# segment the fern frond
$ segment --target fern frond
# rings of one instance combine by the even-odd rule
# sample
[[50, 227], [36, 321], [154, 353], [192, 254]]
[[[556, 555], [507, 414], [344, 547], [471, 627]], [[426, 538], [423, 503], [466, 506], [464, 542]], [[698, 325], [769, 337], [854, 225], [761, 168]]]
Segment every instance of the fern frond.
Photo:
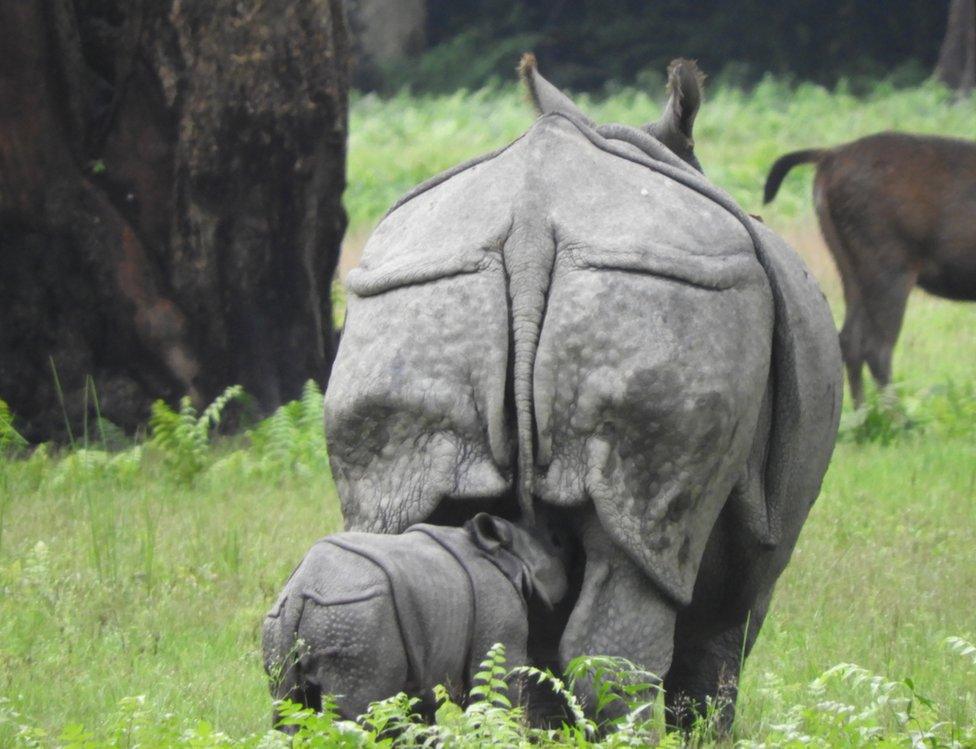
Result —
[[484, 660], [480, 663], [478, 672], [474, 676], [474, 684], [468, 693], [472, 700], [480, 699], [490, 703], [510, 708], [511, 704], [507, 694], [507, 684], [504, 678], [507, 672], [506, 663], [505, 646], [501, 643], [495, 643], [489, 650]]
[[278, 409], [268, 420], [267, 431], [268, 439], [266, 449], [266, 458], [278, 468], [287, 469], [293, 466], [293, 451], [298, 432], [296, 425], [296, 411], [295, 404], [289, 404]]
[[191, 481], [203, 470], [209, 460], [210, 436], [211, 428], [219, 424], [223, 412], [231, 401], [244, 397], [244, 389], [236, 385], [227, 388], [199, 416], [189, 397], [183, 397], [180, 402], [179, 410], [175, 411], [159, 399], [151, 407], [149, 445], [165, 455], [165, 464], [176, 477], [184, 481]]
[[170, 448], [174, 444], [176, 427], [179, 420], [179, 414], [171, 409], [163, 400], [156, 400], [151, 407], [151, 413], [149, 421], [150, 433], [150, 444], [165, 450]]
[[232, 401], [242, 399], [245, 394], [243, 387], [239, 385], [233, 385], [228, 387], [219, 395], [214, 400], [203, 412], [198, 421], [198, 427], [204, 432], [205, 436], [208, 435], [210, 429], [218, 426], [224, 410]]
[[324, 409], [323, 394], [317, 383], [311, 379], [304, 384], [301, 399], [301, 413], [299, 425], [305, 435], [319, 434], [323, 433], [323, 413]]
[[27, 442], [14, 427], [14, 417], [8, 405], [4, 400], [0, 399], [0, 451], [25, 447]]
[[976, 644], [975, 644], [964, 638], [956, 636], [946, 638], [945, 642], [946, 646], [954, 653], [970, 661], [975, 668], [976, 666]]
[[263, 473], [285, 473], [308, 474], [326, 467], [327, 457], [322, 419], [323, 407], [323, 397], [321, 389], [312, 379], [304, 385], [300, 400], [290, 402], [282, 406], [249, 433], [251, 444], [258, 459], [259, 470]]
[[522, 676], [529, 680], [533, 680], [539, 685], [545, 685], [558, 697], [564, 702], [572, 716], [574, 726], [584, 731], [595, 735], [596, 726], [586, 718], [584, 709], [574, 693], [568, 689], [564, 681], [550, 672], [542, 670], [533, 666], [520, 666], [512, 669], [510, 673], [513, 676]]

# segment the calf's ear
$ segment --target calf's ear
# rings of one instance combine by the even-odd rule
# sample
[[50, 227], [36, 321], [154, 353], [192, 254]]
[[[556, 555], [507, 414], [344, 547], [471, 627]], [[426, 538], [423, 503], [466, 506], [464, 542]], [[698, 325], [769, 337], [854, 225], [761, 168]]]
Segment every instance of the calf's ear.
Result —
[[483, 512], [478, 514], [466, 524], [473, 541], [478, 547], [487, 552], [494, 552], [501, 548], [511, 549], [513, 541], [513, 533], [511, 525], [508, 521]]

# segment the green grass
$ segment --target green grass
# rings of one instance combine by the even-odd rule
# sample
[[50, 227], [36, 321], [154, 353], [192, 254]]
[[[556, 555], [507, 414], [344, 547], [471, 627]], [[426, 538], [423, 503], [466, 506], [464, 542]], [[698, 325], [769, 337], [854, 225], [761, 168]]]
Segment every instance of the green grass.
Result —
[[[287, 408], [246, 437], [212, 442], [198, 415], [156, 415], [157, 438], [118, 453], [40, 450], [30, 458], [0, 459], [0, 744], [85, 745], [79, 724], [109, 745], [216, 745], [225, 740], [213, 731], [259, 744], [268, 724], [270, 704], [260, 663], [260, 621], [289, 572], [313, 540], [340, 527], [338, 505], [320, 440], [314, 393]], [[858, 671], [814, 682], [835, 664], [856, 663], [895, 682], [908, 677], [933, 708], [915, 700], [920, 726], [948, 720], [976, 731], [976, 663], [946, 648], [947, 636], [976, 637], [976, 425], [971, 418], [976, 397], [976, 306], [944, 302], [915, 292], [895, 357], [895, 370], [909, 422], [895, 422], [888, 445], [846, 431], [794, 556], [777, 588], [772, 610], [744, 672], [736, 734], [739, 740], [780, 745], [862, 743], [879, 726], [890, 746], [910, 745], [909, 734], [878, 697], [889, 682], [859, 683]], [[765, 170], [776, 155], [796, 147], [833, 143], [887, 127], [972, 136], [976, 102], [952, 103], [940, 89], [879, 90], [865, 101], [807, 86], [794, 92], [769, 81], [750, 94], [714, 91], [699, 118], [698, 149], [709, 175], [756, 211]], [[357, 100], [353, 108], [348, 204], [355, 228], [368, 227], [402, 191], [433, 172], [511, 139], [532, 120], [518, 94], [506, 91], [427, 99]], [[791, 177], [767, 218], [775, 227], [810, 244], [808, 257], [840, 315], [836, 281], [805, 216], [809, 216], [809, 178]], [[603, 102], [583, 104], [597, 119], [638, 123], [659, 107], [643, 94], [624, 91]], [[5, 411], [0, 407], [0, 450], [20, 450]], [[443, 719], [461, 733], [473, 720], [453, 712]]]
[[[707, 175], [752, 213], [764, 212], [773, 222], [811, 214], [811, 170], [790, 175], [775, 203], [762, 211], [762, 189], [769, 167], [780, 154], [800, 148], [833, 145], [881, 130], [890, 129], [976, 138], [976, 96], [956, 102], [945, 88], [935, 85], [903, 89], [880, 83], [868, 97], [854, 98], [841, 86], [835, 92], [807, 83], [795, 89], [769, 78], [747, 93], [735, 88], [708, 91], [695, 126], [696, 149]], [[527, 129], [535, 115], [515, 84], [500, 90], [486, 90], [442, 96], [412, 97], [404, 94], [384, 100], [371, 95], [355, 99], [351, 112], [346, 202], [353, 236], [369, 229], [398, 197], [417, 183], [457, 163], [510, 142]], [[576, 101], [595, 121], [641, 125], [660, 116], [663, 92], [625, 89], [599, 101], [583, 96]]]

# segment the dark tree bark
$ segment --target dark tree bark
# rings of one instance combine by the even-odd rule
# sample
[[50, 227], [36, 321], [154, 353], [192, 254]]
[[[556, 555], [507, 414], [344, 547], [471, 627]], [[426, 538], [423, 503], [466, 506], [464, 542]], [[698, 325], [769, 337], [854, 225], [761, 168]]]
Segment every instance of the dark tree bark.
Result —
[[326, 380], [333, 355], [330, 287], [346, 223], [340, 197], [344, 188], [349, 50], [341, 0], [216, 0], [193, 4], [180, 0], [4, 0], [0, 7], [4, 38], [0, 53], [0, 391], [34, 439], [54, 434], [64, 423], [54, 371], [71, 421], [84, 416], [86, 377], [93, 379], [103, 416], [130, 429], [146, 419], [151, 399], [189, 394], [203, 402], [228, 384], [241, 383], [266, 410], [297, 396], [305, 379]]
[[964, 92], [972, 91], [976, 84], [976, 0], [951, 0], [945, 36], [941, 46], [935, 73], [936, 78], [952, 88]]

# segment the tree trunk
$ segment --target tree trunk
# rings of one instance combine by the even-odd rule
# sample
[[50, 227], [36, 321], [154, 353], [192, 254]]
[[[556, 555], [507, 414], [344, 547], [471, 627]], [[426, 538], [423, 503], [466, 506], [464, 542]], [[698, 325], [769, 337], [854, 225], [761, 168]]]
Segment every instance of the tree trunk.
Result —
[[305, 379], [325, 380], [334, 354], [329, 290], [346, 221], [341, 204], [345, 170], [348, 46], [342, 0], [211, 0], [203, 4], [175, 0], [4, 0], [0, 7], [4, 36], [0, 61], [0, 391], [34, 440], [55, 434], [67, 420], [78, 424], [93, 404], [86, 378], [91, 377], [103, 417], [131, 429], [145, 420], [151, 399], [185, 394], [205, 402], [228, 384], [241, 383], [265, 411], [297, 396]]
[[976, 0], [951, 0], [945, 36], [941, 46], [935, 73], [936, 78], [951, 88], [964, 92], [972, 91], [976, 84]]

